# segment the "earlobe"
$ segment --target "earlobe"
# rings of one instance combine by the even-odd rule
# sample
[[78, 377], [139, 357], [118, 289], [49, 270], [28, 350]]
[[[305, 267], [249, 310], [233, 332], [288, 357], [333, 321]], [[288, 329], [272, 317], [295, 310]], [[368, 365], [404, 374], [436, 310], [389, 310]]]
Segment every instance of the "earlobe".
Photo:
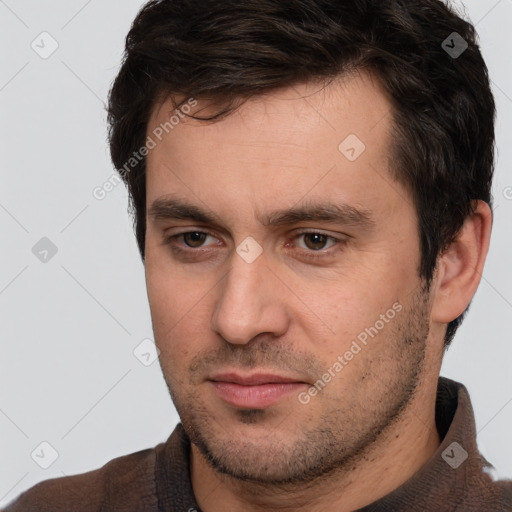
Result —
[[489, 205], [479, 199], [475, 204], [474, 212], [468, 216], [456, 238], [444, 252], [438, 257], [437, 280], [433, 303], [432, 318], [434, 322], [447, 324], [462, 314], [469, 304], [477, 289], [481, 279], [489, 245], [492, 223], [492, 211]]

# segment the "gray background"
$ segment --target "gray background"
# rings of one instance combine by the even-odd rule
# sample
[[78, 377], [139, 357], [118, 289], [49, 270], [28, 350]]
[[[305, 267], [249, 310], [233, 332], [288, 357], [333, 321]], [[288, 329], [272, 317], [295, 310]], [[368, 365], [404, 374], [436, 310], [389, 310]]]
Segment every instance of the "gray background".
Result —
[[[152, 334], [143, 272], [127, 212], [127, 195], [123, 185], [116, 186], [101, 202], [91, 193], [114, 173], [107, 153], [104, 100], [118, 68], [125, 36], [134, 17], [143, 2], [139, 0], [47, 0], [0, 0], [0, 34], [2, 62], [0, 70], [0, 134], [1, 154], [0, 221], [1, 241], [0, 290], [1, 340], [0, 379], [0, 506], [40, 480], [91, 470], [117, 456], [153, 446], [166, 439], [178, 421], [157, 363], [148, 364], [145, 348], [135, 348]], [[508, 320], [512, 317], [512, 238], [509, 225], [512, 218], [512, 79], [511, 52], [512, 0], [473, 0], [465, 2], [469, 16], [477, 25], [485, 57], [490, 69], [499, 115], [497, 125], [499, 156], [494, 191], [496, 209], [492, 245], [484, 275], [469, 315], [446, 356], [442, 374], [465, 383], [470, 392], [475, 410], [480, 448], [501, 477], [512, 478], [512, 371], [512, 347]], [[45, 236], [59, 249], [42, 262], [45, 241], [34, 255], [32, 248]], [[39, 54], [51, 51], [54, 39], [60, 47], [45, 60]]]

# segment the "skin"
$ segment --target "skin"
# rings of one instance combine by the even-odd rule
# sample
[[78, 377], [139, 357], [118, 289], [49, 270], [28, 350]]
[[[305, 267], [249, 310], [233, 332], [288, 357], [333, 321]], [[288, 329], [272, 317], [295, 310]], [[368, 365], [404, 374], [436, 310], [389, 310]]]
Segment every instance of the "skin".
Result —
[[[184, 427], [191, 439], [191, 480], [196, 498], [203, 511], [351, 511], [367, 505], [397, 488], [424, 465], [441, 443], [435, 425], [435, 399], [446, 325], [464, 311], [477, 288], [487, 252], [492, 216], [488, 205], [479, 201], [454, 242], [440, 257], [429, 291], [418, 274], [420, 251], [416, 212], [406, 188], [391, 178], [392, 107], [376, 81], [364, 73], [340, 78], [325, 86], [318, 83], [301, 84], [249, 100], [231, 115], [213, 124], [186, 119], [163, 137], [147, 158], [147, 194], [146, 277], [154, 331], [164, 376]], [[218, 396], [210, 380], [215, 373], [227, 371], [251, 374], [261, 371], [285, 375], [302, 383], [301, 388], [269, 406], [250, 410], [228, 404]], [[277, 226], [264, 225], [261, 218], [275, 211], [317, 203], [345, 204], [366, 212], [372, 221], [366, 225], [343, 221], [300, 221]], [[402, 308], [322, 389], [305, 404], [299, 400], [351, 346], [360, 334], [396, 304]], [[152, 214], [152, 204], [167, 199], [186, 201], [217, 216], [219, 225]], [[367, 148], [355, 161], [349, 161], [337, 148], [349, 134], [356, 134]], [[249, 235], [257, 241], [263, 251], [253, 263], [246, 262], [236, 250]], [[167, 100], [156, 105], [148, 125], [148, 134], [167, 119], [174, 106]], [[303, 230], [324, 233], [328, 238], [299, 233]], [[209, 236], [177, 236], [198, 231]], [[210, 109], [207, 103], [199, 100], [197, 109]]]

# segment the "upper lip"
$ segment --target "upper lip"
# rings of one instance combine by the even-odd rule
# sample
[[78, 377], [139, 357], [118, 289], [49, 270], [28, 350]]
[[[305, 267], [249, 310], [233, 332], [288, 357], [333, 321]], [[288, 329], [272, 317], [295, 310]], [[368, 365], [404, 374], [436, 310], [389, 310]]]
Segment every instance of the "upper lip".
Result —
[[250, 375], [243, 375], [233, 372], [228, 373], [223, 373], [212, 376], [209, 380], [219, 382], [226, 382], [249, 386], [252, 385], [257, 385], [279, 383], [299, 383], [304, 382], [299, 379], [290, 377], [267, 373], [258, 373]]

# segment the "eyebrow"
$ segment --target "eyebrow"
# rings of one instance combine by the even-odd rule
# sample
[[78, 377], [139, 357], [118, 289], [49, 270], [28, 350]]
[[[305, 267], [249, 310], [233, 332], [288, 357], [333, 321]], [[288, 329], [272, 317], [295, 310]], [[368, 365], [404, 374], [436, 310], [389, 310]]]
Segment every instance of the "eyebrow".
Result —
[[[276, 210], [258, 218], [261, 224], [268, 227], [277, 227], [296, 224], [302, 222], [329, 222], [356, 227], [369, 230], [375, 226], [375, 221], [368, 210], [357, 208], [348, 204], [320, 203], [311, 201], [299, 206], [286, 209]], [[187, 201], [180, 199], [162, 197], [154, 201], [148, 211], [148, 216], [156, 221], [163, 220], [188, 220], [224, 229], [221, 219], [211, 211], [199, 207]]]

